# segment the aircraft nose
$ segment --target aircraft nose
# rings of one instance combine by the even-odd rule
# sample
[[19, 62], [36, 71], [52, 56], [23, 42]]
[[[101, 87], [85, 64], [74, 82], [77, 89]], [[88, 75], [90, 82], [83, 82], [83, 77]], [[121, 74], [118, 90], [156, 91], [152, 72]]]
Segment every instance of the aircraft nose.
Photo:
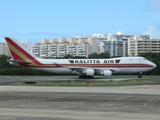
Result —
[[157, 65], [154, 63], [152, 63], [152, 66], [155, 68]]

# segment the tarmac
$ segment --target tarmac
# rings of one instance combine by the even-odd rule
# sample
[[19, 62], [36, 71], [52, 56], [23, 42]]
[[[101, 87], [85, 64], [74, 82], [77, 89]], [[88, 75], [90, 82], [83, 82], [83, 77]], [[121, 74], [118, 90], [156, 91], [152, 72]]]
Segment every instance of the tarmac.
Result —
[[3, 120], [46, 120], [106, 120], [160, 120], [160, 85], [152, 85], [130, 86], [123, 86], [107, 87], [109, 86], [97, 87], [92, 86], [86, 87], [57, 87], [19, 86], [12, 86], [0, 85], [0, 119]]

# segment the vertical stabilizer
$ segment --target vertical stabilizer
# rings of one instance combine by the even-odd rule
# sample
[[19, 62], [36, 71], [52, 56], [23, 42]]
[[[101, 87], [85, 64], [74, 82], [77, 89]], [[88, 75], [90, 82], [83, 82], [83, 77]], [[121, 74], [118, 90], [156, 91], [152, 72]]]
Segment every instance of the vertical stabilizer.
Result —
[[19, 42], [11, 38], [7, 37], [5, 37], [5, 39], [7, 43], [11, 54], [14, 60], [24, 62], [30, 62], [36, 64], [41, 64], [37, 59], [37, 57], [33, 54], [31, 52], [27, 51], [25, 47], [19, 43], [17, 43]]

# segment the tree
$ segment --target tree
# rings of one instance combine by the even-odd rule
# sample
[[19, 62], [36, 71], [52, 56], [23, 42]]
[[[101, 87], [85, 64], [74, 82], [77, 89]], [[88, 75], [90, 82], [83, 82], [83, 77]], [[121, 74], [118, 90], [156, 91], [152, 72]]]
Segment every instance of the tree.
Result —
[[110, 54], [109, 54], [105, 52], [99, 54], [99, 58], [110, 58]]
[[79, 59], [77, 58], [83, 59], [87, 57], [79, 56], [72, 56], [71, 54], [67, 54], [62, 58], [69, 59]]
[[77, 59], [85, 59], [87, 57], [79, 56], [75, 56], [72, 58]]
[[109, 58], [111, 56], [109, 54], [104, 52], [104, 53], [97, 54], [96, 52], [91, 54], [87, 57], [90, 58]]
[[159, 75], [160, 71], [160, 53], [155, 53], [149, 52], [147, 53], [143, 53], [138, 56], [140, 56], [144, 57], [149, 60], [155, 63], [157, 66], [156, 68], [152, 70], [145, 73], [145, 74], [149, 75], [147, 74], [155, 75]]
[[68, 59], [69, 59], [74, 57], [70, 54], [66, 54], [63, 58]]
[[10, 62], [6, 61], [12, 58], [3, 54], [1, 55], [0, 56], [0, 68], [6, 68], [17, 67], [8, 63]]
[[90, 54], [89, 53], [88, 58], [99, 58], [99, 55], [95, 52], [95, 53]]

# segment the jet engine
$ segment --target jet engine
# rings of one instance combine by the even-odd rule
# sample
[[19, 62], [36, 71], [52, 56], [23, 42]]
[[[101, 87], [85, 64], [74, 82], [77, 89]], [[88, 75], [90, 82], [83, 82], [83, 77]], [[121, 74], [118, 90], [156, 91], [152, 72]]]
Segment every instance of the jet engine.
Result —
[[106, 76], [111, 76], [112, 74], [113, 73], [109, 70], [106, 70], [100, 73], [103, 75]]
[[85, 74], [87, 76], [93, 76], [94, 74], [94, 70], [92, 69], [88, 69], [84, 71], [83, 70], [83, 74]]

